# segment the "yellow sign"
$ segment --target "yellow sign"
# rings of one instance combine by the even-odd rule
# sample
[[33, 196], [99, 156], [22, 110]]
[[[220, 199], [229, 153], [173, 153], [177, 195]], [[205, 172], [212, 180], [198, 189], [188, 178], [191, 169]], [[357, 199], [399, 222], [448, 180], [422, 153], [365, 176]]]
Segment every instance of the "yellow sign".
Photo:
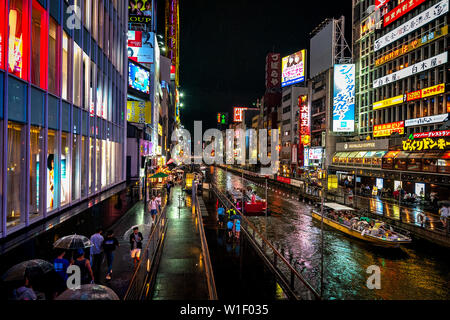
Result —
[[413, 140], [409, 139], [402, 141], [402, 147], [403, 151], [413, 151], [436, 150], [445, 150], [450, 149], [450, 137], [443, 137], [441, 138], [435, 138], [437, 139], [432, 138], [416, 139]]
[[151, 102], [149, 101], [127, 101], [127, 121], [137, 123], [151, 123]]
[[162, 126], [158, 123], [158, 133], [161, 137], [163, 134], [163, 130]]
[[400, 95], [398, 96], [380, 101], [376, 102], [374, 102], [373, 106], [373, 110], [375, 110], [403, 103], [404, 101], [404, 95]]
[[444, 26], [439, 30], [435, 32], [431, 32], [431, 33], [420, 38], [414, 40], [409, 43], [404, 45], [399, 48], [395, 49], [375, 61], [375, 66], [377, 67], [398, 57], [431, 42], [439, 38], [448, 34], [448, 26]]
[[386, 123], [388, 124], [375, 125], [373, 129], [373, 136], [376, 137], [390, 136], [392, 133], [397, 132], [401, 135], [405, 134], [404, 133], [404, 121], [398, 121], [400, 122]]
[[339, 188], [338, 187], [338, 180], [337, 175], [329, 175], [328, 178], [328, 190], [335, 189]]

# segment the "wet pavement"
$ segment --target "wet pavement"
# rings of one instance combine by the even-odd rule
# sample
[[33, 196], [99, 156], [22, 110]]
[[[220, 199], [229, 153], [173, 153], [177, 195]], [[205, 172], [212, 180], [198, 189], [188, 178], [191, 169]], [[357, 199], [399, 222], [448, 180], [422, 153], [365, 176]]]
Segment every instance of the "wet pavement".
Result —
[[208, 291], [205, 268], [203, 263], [201, 242], [196, 219], [196, 215], [192, 212], [191, 199], [189, 195], [185, 195], [180, 186], [175, 186], [171, 193], [171, 201], [168, 205], [167, 209], [168, 227], [161, 258], [156, 278], [152, 299], [155, 300], [208, 300]]
[[[324, 299], [450, 299], [450, 250], [425, 242], [417, 241], [406, 247], [399, 249], [389, 249], [379, 248], [349, 237], [338, 231], [324, 226]], [[273, 214], [267, 218], [263, 217], [249, 217], [250, 221], [254, 223], [286, 258], [294, 263], [297, 269], [306, 278], [320, 291], [320, 265], [321, 261], [320, 246], [321, 233], [320, 224], [312, 219], [310, 212], [311, 207], [304, 203], [290, 198], [272, 186], [275, 191], [269, 190], [268, 194], [269, 208]], [[219, 188], [223, 191], [232, 187], [241, 187], [241, 177], [219, 168], [215, 168], [214, 176]], [[368, 276], [366, 269], [372, 265], [378, 265], [381, 270], [381, 289], [369, 289], [366, 284]], [[248, 180], [244, 180], [245, 186], [251, 186], [260, 196], [264, 197], [265, 189]]]

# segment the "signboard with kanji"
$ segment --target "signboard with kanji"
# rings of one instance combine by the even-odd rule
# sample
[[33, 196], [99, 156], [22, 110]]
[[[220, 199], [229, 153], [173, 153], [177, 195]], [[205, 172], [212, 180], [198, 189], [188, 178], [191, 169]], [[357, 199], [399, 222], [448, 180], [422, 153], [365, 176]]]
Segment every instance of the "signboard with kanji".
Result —
[[266, 76], [265, 81], [266, 85], [266, 89], [275, 89], [280, 88], [281, 82], [281, 55], [278, 53], [269, 53], [266, 57]]
[[434, 150], [450, 150], [450, 137], [440, 137], [438, 138], [433, 138], [413, 139], [409, 139], [402, 141], [402, 151], [412, 152]]
[[234, 107], [233, 120], [236, 123], [241, 123], [243, 120], [243, 111], [249, 109], [245, 107]]
[[405, 134], [404, 133], [404, 121], [398, 121], [400, 122], [386, 123], [388, 124], [375, 125], [373, 131], [373, 136], [376, 137], [389, 136], [393, 133], [397, 132], [401, 135]]

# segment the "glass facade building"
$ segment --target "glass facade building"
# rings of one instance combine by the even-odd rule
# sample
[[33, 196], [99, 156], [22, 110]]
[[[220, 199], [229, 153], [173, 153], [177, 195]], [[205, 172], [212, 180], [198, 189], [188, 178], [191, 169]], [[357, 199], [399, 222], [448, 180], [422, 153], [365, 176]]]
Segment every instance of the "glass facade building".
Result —
[[32, 224], [73, 206], [120, 183], [125, 181], [124, 153], [126, 122], [125, 114], [127, 86], [127, 2], [115, 0], [0, 0], [0, 105], [0, 139], [1, 143], [0, 172], [0, 239]]

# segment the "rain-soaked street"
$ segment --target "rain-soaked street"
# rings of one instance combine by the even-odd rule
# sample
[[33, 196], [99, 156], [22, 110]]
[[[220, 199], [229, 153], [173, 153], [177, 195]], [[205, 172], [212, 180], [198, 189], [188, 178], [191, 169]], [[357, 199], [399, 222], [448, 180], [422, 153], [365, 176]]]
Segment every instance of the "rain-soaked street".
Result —
[[[449, 250], [427, 242], [414, 242], [408, 246], [400, 249], [391, 249], [379, 248], [349, 237], [338, 231], [324, 226], [324, 299], [450, 299], [450, 257]], [[305, 203], [294, 200], [273, 191], [269, 190], [268, 195], [269, 207], [272, 215], [267, 218], [263, 217], [248, 217], [286, 258], [294, 262], [301, 274], [311, 282], [316, 289], [320, 292], [320, 270], [321, 258], [320, 243], [321, 235], [320, 222], [313, 221], [310, 213], [311, 207]], [[216, 167], [214, 171], [214, 180], [221, 191], [235, 187], [242, 187], [241, 177]], [[366, 282], [370, 275], [366, 273], [367, 268], [372, 265], [380, 266], [381, 272], [381, 289], [368, 289]], [[244, 179], [245, 187], [249, 186], [264, 198], [265, 190], [251, 181]]]

